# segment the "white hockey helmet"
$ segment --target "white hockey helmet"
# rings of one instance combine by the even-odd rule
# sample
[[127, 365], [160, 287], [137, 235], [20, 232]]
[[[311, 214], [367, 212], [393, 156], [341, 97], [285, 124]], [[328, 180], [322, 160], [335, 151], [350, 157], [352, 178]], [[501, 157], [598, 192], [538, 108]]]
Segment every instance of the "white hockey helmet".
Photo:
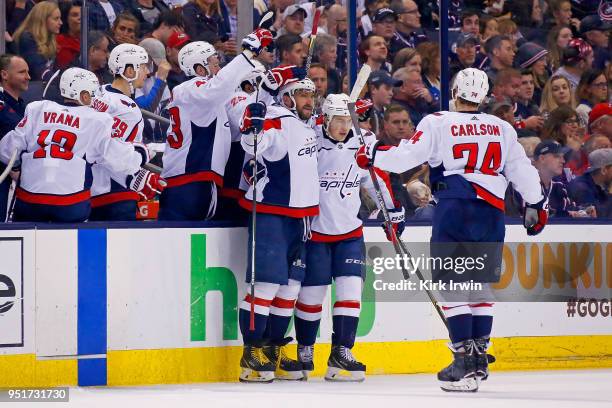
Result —
[[[137, 79], [140, 66], [148, 64], [148, 54], [144, 48], [138, 45], [130, 44], [119, 44], [111, 51], [108, 62], [109, 69], [112, 75], [119, 75], [130, 83]], [[128, 65], [132, 65], [137, 75], [133, 78], [127, 78], [124, 74], [125, 70]]]
[[454, 98], [460, 98], [473, 103], [480, 104], [484, 99], [486, 97], [489, 90], [489, 82], [487, 74], [483, 71], [475, 68], [465, 68], [457, 73], [453, 86]]
[[197, 76], [195, 69], [196, 65], [200, 64], [204, 67], [209, 75], [212, 75], [208, 67], [209, 63], [208, 60], [211, 56], [218, 54], [213, 45], [204, 41], [195, 41], [184, 46], [179, 52], [178, 59], [181, 70], [189, 77]]
[[326, 98], [322, 106], [322, 112], [324, 116], [324, 126], [326, 131], [329, 131], [329, 126], [334, 116], [350, 116], [348, 108], [348, 104], [350, 100], [349, 96], [345, 94], [329, 94]]
[[251, 61], [255, 67], [248, 74], [244, 76], [240, 84], [235, 91], [244, 91], [243, 87], [245, 84], [245, 82], [251, 84], [255, 89], [259, 85], [259, 81], [266, 71], [264, 65], [260, 62], [256, 60]]
[[62, 73], [59, 84], [60, 94], [65, 98], [78, 101], [80, 102], [80, 98], [81, 92], [86, 91], [93, 97], [100, 85], [97, 76], [92, 72], [78, 67], [68, 68], [68, 69]]
[[[303, 90], [311, 92], [314, 94], [316, 90], [315, 84], [308, 78], [304, 78], [304, 79], [290, 83], [282, 87], [279, 92], [278, 97], [282, 105], [286, 107], [291, 110], [294, 110], [296, 105], [294, 98], [294, 93], [299, 90]], [[288, 95], [294, 105], [291, 107], [286, 106], [283, 101], [283, 95]]]

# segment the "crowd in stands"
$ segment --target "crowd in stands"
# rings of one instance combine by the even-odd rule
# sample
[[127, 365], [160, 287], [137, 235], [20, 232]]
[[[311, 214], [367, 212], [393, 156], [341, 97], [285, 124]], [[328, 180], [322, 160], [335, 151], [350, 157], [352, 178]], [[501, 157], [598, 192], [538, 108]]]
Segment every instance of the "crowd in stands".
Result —
[[[550, 192], [550, 212], [553, 217], [612, 218], [610, 195], [612, 185], [612, 46], [609, 39], [612, 28], [612, 2], [596, 0], [450, 0], [449, 44], [439, 44], [438, 2], [429, 0], [358, 0], [358, 63], [370, 65], [372, 74], [362, 97], [370, 98], [373, 105], [368, 120], [362, 124], [391, 146], [411, 137], [421, 118], [441, 109], [441, 49], [449, 49], [450, 83], [457, 72], [470, 66], [484, 70], [490, 79], [490, 96], [481, 109], [512, 123], [527, 154], [539, 172], [543, 184]], [[150, 78], [136, 100], [139, 105], [163, 116], [173, 88], [186, 79], [178, 65], [178, 51], [190, 41], [203, 40], [215, 45], [221, 66], [240, 52], [237, 36], [237, 0], [89, 0], [87, 50], [81, 46], [81, 1], [6, 0], [6, 49], [12, 54], [0, 57], [0, 81], [3, 88], [0, 116], [1, 136], [18, 123], [29, 81], [49, 81], [57, 70], [82, 65], [84, 51], [88, 69], [97, 74], [101, 84], [113, 81], [106, 65], [111, 48], [123, 43], [141, 44], [150, 55]], [[274, 10], [275, 53], [263, 52], [259, 59], [271, 68], [280, 64], [303, 65], [306, 58], [315, 7], [322, 10], [309, 76], [316, 85], [319, 106], [329, 93], [349, 93], [347, 70], [347, 0], [325, 0], [314, 3], [289, 0], [255, 0], [253, 14], [255, 26], [267, 10]], [[428, 166], [390, 177], [395, 194], [412, 218], [429, 220], [433, 208]], [[163, 142], [166, 129], [156, 121], [148, 121], [144, 140]], [[506, 202], [506, 215], [517, 215], [522, 205], [521, 197], [509, 187]], [[363, 208], [364, 217], [372, 216], [374, 205]]]

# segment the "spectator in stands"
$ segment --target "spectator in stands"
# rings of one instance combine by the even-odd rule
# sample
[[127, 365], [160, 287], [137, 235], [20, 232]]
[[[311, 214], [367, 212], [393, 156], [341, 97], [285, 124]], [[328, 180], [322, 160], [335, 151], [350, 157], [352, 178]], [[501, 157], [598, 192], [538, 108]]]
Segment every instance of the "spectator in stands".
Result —
[[466, 68], [473, 67], [476, 61], [477, 49], [479, 42], [478, 37], [470, 33], [460, 33], [457, 39], [454, 53], [451, 53], [450, 72], [450, 77], [452, 78], [460, 71]]
[[371, 35], [362, 41], [359, 47], [359, 52], [362, 62], [370, 66], [373, 72], [374, 71], [381, 69], [391, 72], [391, 68], [390, 63], [386, 62], [388, 54], [388, 49], [384, 38], [376, 35]]
[[412, 137], [415, 128], [406, 109], [399, 105], [395, 104], [391, 104], [387, 108], [383, 116], [383, 131], [378, 137], [378, 139], [391, 146], [396, 146], [403, 140]]
[[160, 41], [165, 45], [167, 45], [169, 36], [175, 31], [182, 32], [184, 31], [184, 25], [182, 15], [174, 11], [165, 11], [160, 14], [152, 28], [152, 30], [149, 36]]
[[168, 40], [166, 46], [166, 57], [171, 66], [171, 69], [167, 78], [167, 85], [170, 90], [175, 89], [173, 88], [188, 79], [180, 67], [178, 59], [178, 53], [183, 46], [190, 42], [190, 38], [188, 34], [175, 31], [168, 37]]
[[561, 61], [563, 52], [568, 45], [573, 36], [571, 29], [567, 26], [554, 26], [549, 32], [546, 43], [549, 54], [549, 63], [553, 72], [557, 70], [561, 65]]
[[484, 111], [501, 119], [505, 121], [511, 125], [511, 126], [515, 126], [515, 120], [514, 116], [513, 105], [509, 98], [503, 97], [497, 97], [499, 98], [492, 97], [487, 101], [489, 102], [482, 106]]
[[499, 35], [498, 24], [497, 19], [487, 14], [484, 14], [479, 17], [479, 34], [477, 35], [479, 38], [481, 43], [484, 44], [491, 38], [494, 36]]
[[594, 106], [589, 115], [589, 129], [591, 138], [601, 135], [608, 137], [612, 142], [612, 104], [608, 103], [601, 103]]
[[219, 2], [216, 0], [190, 0], [182, 9], [185, 27], [186, 31], [191, 39], [195, 41], [206, 41], [213, 45], [217, 51], [232, 55], [236, 55], [236, 44], [235, 40], [231, 40], [223, 31], [223, 19], [220, 13]]
[[88, 32], [88, 70], [96, 74], [100, 84], [106, 84], [112, 82], [113, 78], [108, 69], [107, 64], [109, 56], [109, 48], [110, 42], [106, 34], [100, 31], [94, 31], [96, 30]]
[[30, 74], [33, 80], [38, 80], [45, 79], [51, 72], [55, 61], [57, 50], [56, 36], [59, 34], [62, 23], [61, 17], [61, 13], [56, 3], [49, 1], [42, 1], [34, 6], [30, 13], [15, 32], [14, 37], [18, 54], [22, 56], [26, 61], [31, 69]]
[[139, 22], [133, 15], [124, 12], [117, 16], [112, 27], [112, 41], [111, 48], [113, 48], [117, 45], [125, 43], [132, 44], [138, 44], [139, 28]]
[[494, 84], [490, 95], [498, 101], [505, 98], [513, 104], [518, 99], [518, 95], [521, 85], [521, 79], [522, 77], [520, 71], [513, 68], [505, 68], [507, 69], [500, 70], [493, 83]]
[[385, 110], [390, 103], [393, 96], [393, 88], [402, 85], [402, 82], [392, 78], [389, 73], [383, 70], [379, 70], [371, 73], [368, 83], [369, 87], [369, 92], [373, 105], [370, 116], [371, 128], [375, 134], [379, 134], [383, 127], [383, 121]]
[[130, 0], [128, 10], [139, 21], [140, 31], [143, 35], [151, 32], [161, 14], [169, 11], [169, 7], [161, 0]]
[[401, 68], [392, 75], [394, 79], [402, 81], [402, 85], [398, 87], [394, 88], [394, 96], [391, 103], [397, 103], [406, 109], [409, 113], [412, 123], [416, 126], [423, 117], [437, 109], [431, 109], [431, 103], [433, 98], [423, 83], [420, 73], [406, 68]]
[[535, 135], [540, 131], [544, 123], [544, 119], [539, 113], [539, 107], [534, 101], [534, 96], [535, 88], [533, 74], [528, 70], [521, 71], [521, 86], [520, 86], [516, 96], [516, 103], [515, 120], [522, 122], [527, 132], [519, 131], [519, 136]]
[[[26, 104], [21, 96], [28, 88], [30, 79], [28, 63], [21, 57], [10, 54], [5, 54], [0, 56], [0, 85], [3, 89], [0, 92], [0, 139], [7, 133], [15, 128], [22, 119], [24, 115]], [[5, 222], [7, 215], [7, 204], [9, 191], [12, 181], [12, 177], [7, 177], [0, 185], [0, 222]], [[5, 166], [0, 164], [0, 172], [5, 171]]]
[[602, 70], [594, 69], [586, 71], [582, 75], [579, 84], [576, 90], [576, 99], [580, 102], [576, 109], [581, 118], [583, 123], [588, 123], [589, 114], [593, 106], [599, 103], [607, 102], [608, 96], [608, 81]]
[[275, 40], [275, 44], [278, 51], [278, 56], [280, 65], [291, 65], [302, 66], [306, 57], [306, 51], [300, 35], [286, 34], [280, 36]]
[[541, 141], [540, 137], [534, 136], [523, 137], [518, 139], [518, 141], [522, 146], [525, 151], [526, 155], [533, 163], [534, 157], [534, 152], [536, 147]]
[[541, 5], [539, 0], [513, 0], [504, 2], [504, 14], [510, 13], [512, 21], [522, 28], [533, 28], [540, 27], [543, 22], [543, 14]]
[[337, 43], [335, 38], [331, 35], [322, 33], [317, 35], [316, 41], [314, 47], [314, 59], [327, 69], [328, 89], [328, 93], [332, 93], [336, 94], [340, 92], [341, 85], [340, 80], [340, 71], [336, 68], [337, 50]]
[[394, 11], [389, 8], [382, 8], [377, 10], [373, 17], [373, 27], [372, 31], [373, 35], [382, 37], [388, 43], [393, 39], [396, 28], [396, 23], [398, 19], [397, 15]]
[[461, 33], [470, 33], [478, 37], [480, 28], [479, 23], [479, 12], [474, 9], [469, 9], [462, 12], [460, 19], [461, 28], [460, 29]]
[[321, 113], [321, 108], [324, 101], [327, 95], [328, 86], [327, 69], [322, 64], [318, 63], [312, 63], [308, 72], [308, 77], [312, 80], [315, 85], [315, 110], [317, 113]]
[[485, 70], [491, 82], [494, 82], [498, 71], [507, 68], [512, 68], [515, 54], [514, 48], [511, 40], [505, 36], [497, 35], [488, 40], [485, 45], [485, 51], [490, 61], [490, 65]]
[[608, 218], [612, 217], [612, 207], [610, 197], [610, 187], [612, 183], [612, 148], [594, 150], [588, 157], [589, 163], [589, 168], [585, 174], [574, 179], [569, 185], [569, 189], [570, 197], [582, 208], [594, 206], [596, 210], [596, 216], [599, 218]]
[[550, 0], [550, 6], [551, 16], [548, 22], [545, 26], [547, 28], [554, 26], [559, 26], [563, 25], [566, 26], [571, 27], [574, 34], [578, 34], [578, 31], [580, 27], [580, 20], [572, 17], [572, 9], [571, 4], [569, 0]]
[[566, 77], [570, 82], [572, 91], [574, 91], [578, 85], [582, 73], [591, 68], [594, 60], [593, 51], [590, 45], [580, 38], [574, 38], [569, 42], [567, 47], [564, 49], [561, 62], [561, 67], [554, 72], [554, 75], [560, 75]]
[[65, 1], [60, 3], [61, 18], [63, 22], [60, 33], [57, 37], [57, 44], [58, 48], [56, 60], [56, 65], [60, 70], [77, 64], [80, 53], [81, 17], [81, 0], [75, 0], [73, 1]]
[[523, 37], [517, 26], [515, 22], [510, 19], [501, 19], [498, 23], [499, 34], [507, 37], [511, 40], [513, 47], [517, 48], [517, 41]]
[[521, 70], [529, 72], [532, 75], [534, 87], [534, 95], [533, 99], [536, 104], [540, 105], [542, 91], [545, 84], [548, 79], [547, 62], [546, 58], [548, 54], [548, 50], [535, 43], [527, 42], [520, 46], [515, 57], [515, 66]]
[[373, 27], [373, 17], [377, 10], [389, 7], [389, 0], [365, 0], [364, 4], [365, 8], [364, 14], [360, 17], [361, 23], [361, 37], [364, 38], [369, 35], [372, 31]]
[[115, 0], [96, 0], [88, 2], [89, 24], [89, 29], [101, 31], [109, 33], [115, 21], [116, 17], [124, 11], [124, 7], [121, 1]]
[[304, 32], [305, 20], [308, 14], [306, 10], [302, 5], [292, 4], [285, 9], [283, 13], [282, 27], [279, 34], [288, 34], [302, 36]]
[[[327, 11], [327, 23], [326, 27], [327, 29], [326, 33], [331, 36], [336, 37], [345, 37], [348, 28], [347, 11], [346, 7], [338, 4], [332, 4]], [[319, 37], [317, 34], [317, 42], [319, 41]]]
[[573, 176], [579, 176], [584, 174], [588, 168], [588, 157], [590, 153], [596, 150], [604, 148], [612, 148], [612, 141], [604, 134], [595, 131], [582, 146], [578, 155], [574, 155], [568, 163], [566, 167], [570, 170]]
[[396, 29], [390, 44], [390, 50], [391, 56], [395, 56], [399, 51], [405, 48], [415, 48], [422, 42], [429, 40], [421, 28], [420, 15], [418, 6], [414, 0], [393, 0], [390, 8], [397, 14], [398, 18], [396, 25]]
[[583, 142], [583, 134], [580, 133], [579, 120], [576, 111], [568, 106], [561, 106], [551, 112], [549, 118], [545, 121], [542, 133], [542, 140], [554, 140], [560, 144], [569, 148], [574, 152], [579, 152]]
[[422, 71], [422, 59], [420, 55], [415, 48], [404, 48], [397, 53], [394, 59], [392, 67], [392, 72], [394, 72], [401, 68], [405, 67], [414, 70], [418, 71], [420, 74]]
[[566, 77], [558, 75], [553, 75], [549, 80], [544, 87], [540, 106], [540, 110], [545, 116], [560, 106], [567, 106], [574, 110], [576, 106], [575, 96], [571, 89], [571, 85], [569, 81]]
[[593, 66], [598, 69], [603, 69], [607, 63], [609, 63], [611, 55], [609, 48], [609, 42], [610, 30], [612, 30], [612, 25], [608, 22], [603, 22], [599, 15], [595, 14], [586, 17], [581, 20], [580, 29], [581, 36], [590, 44], [593, 49], [594, 55], [594, 59]]
[[423, 82], [429, 93], [432, 97], [432, 101], [428, 103], [434, 108], [439, 108], [440, 100], [440, 74], [441, 70], [440, 61], [440, 49], [438, 44], [434, 42], [422, 42], [417, 48], [418, 53], [422, 56], [422, 69], [421, 73]]

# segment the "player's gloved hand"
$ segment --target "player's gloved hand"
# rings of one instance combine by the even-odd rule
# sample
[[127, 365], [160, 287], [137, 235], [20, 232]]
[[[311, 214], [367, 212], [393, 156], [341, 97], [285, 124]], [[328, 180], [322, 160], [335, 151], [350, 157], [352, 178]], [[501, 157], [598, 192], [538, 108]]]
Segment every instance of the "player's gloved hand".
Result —
[[356, 161], [359, 167], [364, 169], [368, 169], [374, 166], [375, 155], [378, 150], [383, 150], [387, 148], [382, 141], [373, 141], [375, 142], [370, 142], [363, 145], [358, 149], [355, 155]]
[[242, 40], [242, 45], [243, 49], [249, 51], [256, 56], [260, 53], [263, 48], [266, 48], [270, 51], [274, 44], [273, 39], [273, 35], [269, 30], [262, 28], [258, 28]]
[[132, 142], [134, 150], [142, 156], [141, 166], [149, 162], [154, 155], [155, 154], [151, 155], [151, 153], [145, 144], [138, 142]]
[[160, 194], [164, 190], [167, 185], [166, 181], [157, 174], [141, 168], [139, 171], [127, 178], [126, 183], [131, 190], [137, 192], [146, 199], [150, 199], [154, 198], [156, 194]]
[[262, 84], [262, 88], [272, 95], [277, 95], [280, 88], [285, 85], [304, 79], [307, 75], [305, 68], [292, 65], [288, 65], [286, 66], [276, 67], [264, 73]]
[[253, 185], [255, 172], [257, 175], [257, 180], [261, 180], [267, 176], [267, 169], [265, 165], [257, 161], [257, 163], [254, 159], [250, 159], [244, 164], [243, 169], [243, 176], [245, 180], [249, 185]]
[[243, 134], [247, 134], [251, 133], [258, 134], [262, 131], [266, 113], [266, 105], [262, 102], [256, 102], [248, 105], [247, 106], [243, 114], [240, 125], [240, 132]]
[[371, 110], [373, 106], [373, 102], [369, 99], [358, 99], [355, 104], [355, 110], [358, 116], [359, 121], [362, 122], [366, 121], [370, 118]]
[[[404, 230], [405, 226], [405, 216], [403, 208], [399, 202], [395, 202], [395, 208], [387, 209], [392, 223], [392, 229], [395, 233], [395, 237], [400, 237]], [[393, 241], [393, 234], [389, 230], [386, 222], [383, 222], [382, 227], [385, 232], [386, 236], [389, 241]]]
[[527, 231], [527, 234], [531, 236], [539, 234], [544, 228], [548, 219], [548, 197], [545, 192], [543, 200], [535, 204], [526, 204], [524, 210], [524, 225]]

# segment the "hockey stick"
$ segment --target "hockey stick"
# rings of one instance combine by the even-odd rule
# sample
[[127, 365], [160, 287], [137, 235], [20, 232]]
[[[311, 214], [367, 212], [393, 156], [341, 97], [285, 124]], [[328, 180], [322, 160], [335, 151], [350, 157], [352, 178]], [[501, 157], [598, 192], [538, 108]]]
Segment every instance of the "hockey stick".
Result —
[[359, 97], [363, 89], [366, 85], [368, 80], [371, 73], [371, 68], [368, 64], [364, 64], [358, 73], [357, 77], [350, 94], [349, 97], [350, 102], [355, 103]]
[[171, 126], [172, 124], [170, 120], [154, 113], [143, 109], [140, 109], [143, 117], [153, 120], [165, 125]]
[[319, 21], [321, 13], [321, 11], [317, 8], [313, 18], [313, 22], [312, 29], [310, 39], [308, 54], [305, 65], [306, 72], [308, 73], [312, 60], [314, 52], [314, 46], [317, 34]]
[[0, 183], [2, 183], [6, 178], [9, 174], [16, 160], [17, 154], [17, 149], [15, 149], [12, 154], [4, 170], [0, 175]]

